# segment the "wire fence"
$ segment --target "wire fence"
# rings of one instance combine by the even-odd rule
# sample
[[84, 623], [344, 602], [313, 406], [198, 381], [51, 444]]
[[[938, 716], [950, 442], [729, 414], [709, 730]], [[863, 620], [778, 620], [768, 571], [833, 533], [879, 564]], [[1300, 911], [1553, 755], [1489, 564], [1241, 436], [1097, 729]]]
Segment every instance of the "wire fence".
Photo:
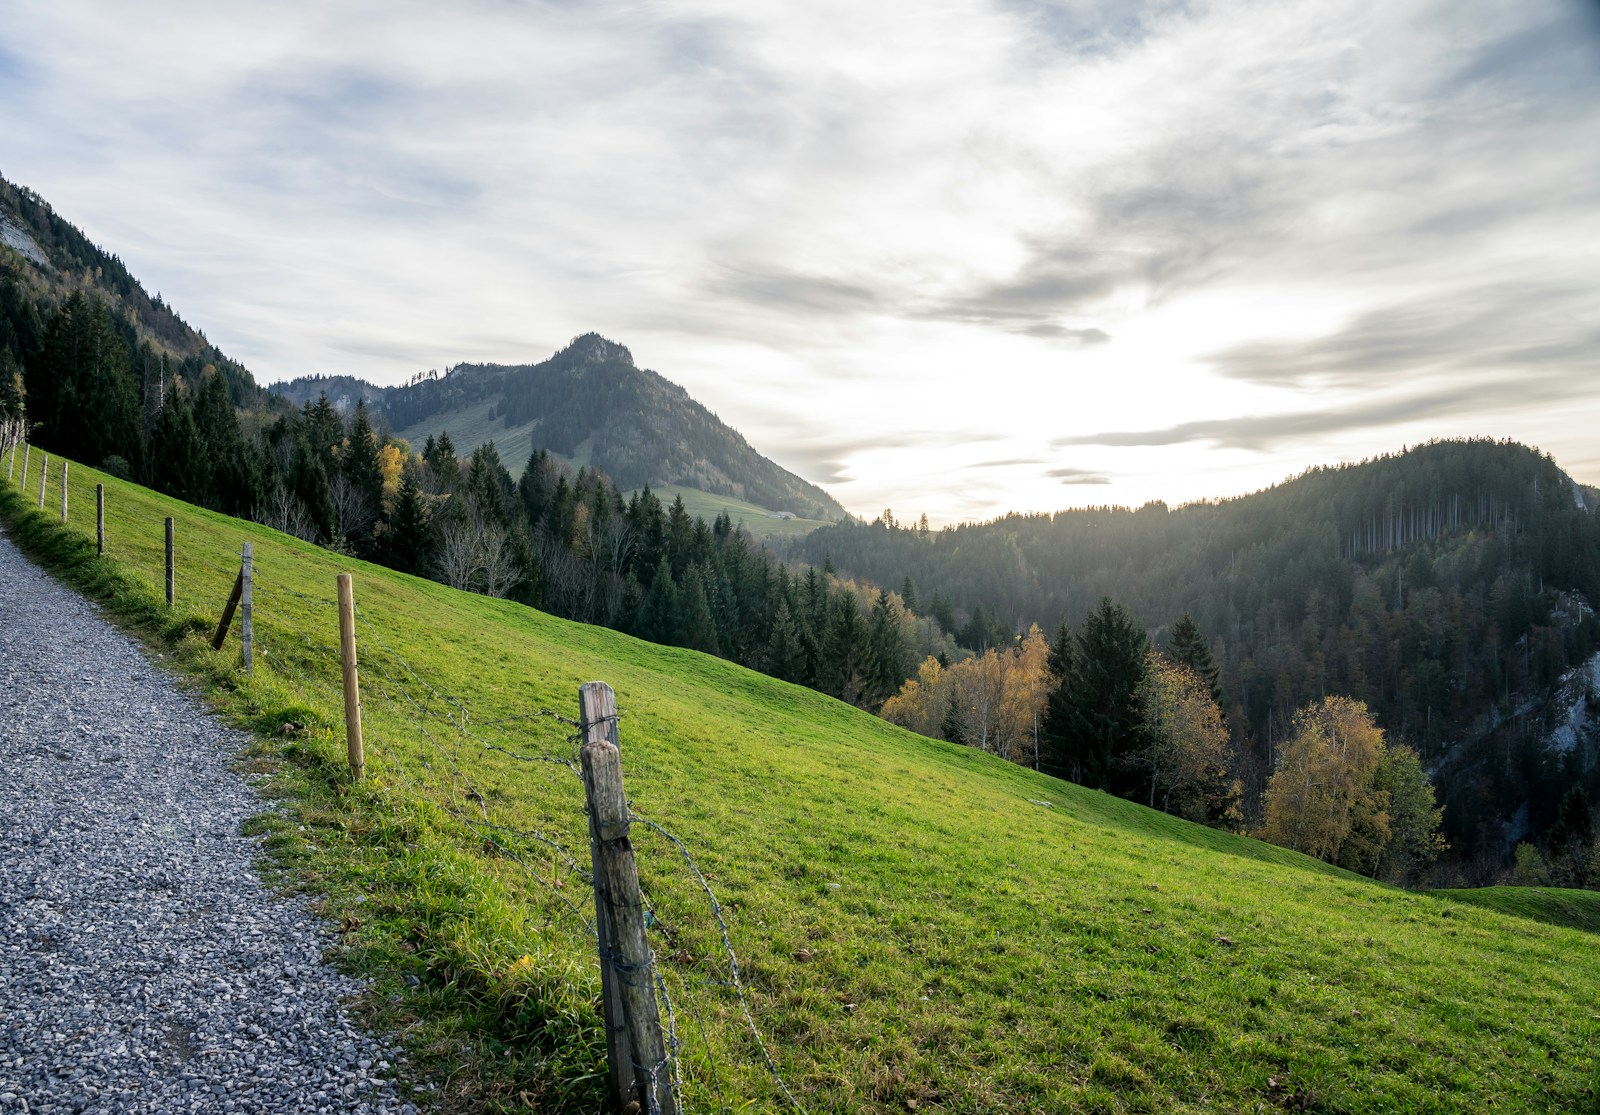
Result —
[[[504, 693], [481, 695], [401, 649], [417, 642], [402, 609], [363, 607], [358, 588], [355, 610], [368, 779], [379, 792], [396, 792], [443, 810], [484, 854], [516, 871], [528, 924], [585, 951], [595, 965], [623, 960], [603, 950], [591, 892], [595, 886], [581, 760], [585, 726], [577, 718], [543, 705], [511, 712]], [[763, 1035], [757, 1003], [743, 972], [725, 908], [689, 843], [627, 802], [629, 829], [648, 836], [635, 847], [648, 881], [642, 902], [650, 949], [642, 973], [663, 1004], [663, 1062], [635, 1067], [658, 1083], [664, 1075], [678, 1111], [746, 1110], [752, 1097], [729, 1095], [731, 1046], [749, 1046], [752, 1065], [771, 1080], [774, 1100], [803, 1113]], [[292, 545], [278, 546], [254, 532], [252, 680], [258, 691], [281, 695], [282, 720], [272, 731], [287, 737], [310, 736], [316, 726], [335, 733], [341, 681], [338, 600], [308, 588], [306, 564], [327, 568], [327, 553], [301, 556]], [[105, 556], [153, 588], [165, 570], [160, 520], [135, 524], [119, 515], [108, 535], [91, 470], [79, 467], [66, 481], [61, 514], [68, 528], [105, 541]], [[207, 533], [202, 543], [179, 546], [175, 611], [215, 617], [241, 566], [226, 556], [246, 534], [222, 521], [186, 523]], [[32, 509], [34, 491], [58, 483], [59, 460], [43, 471], [44, 454], [30, 450], [14, 426], [0, 426], [0, 469]], [[678, 919], [690, 917], [682, 896], [699, 894], [700, 925], [673, 924], [650, 895], [656, 885], [674, 888]], [[658, 1115], [657, 1088], [648, 1088], [643, 1109]], [[707, 950], [681, 946], [686, 935], [714, 942]], [[724, 1020], [731, 1017], [748, 1040], [732, 1041]]]

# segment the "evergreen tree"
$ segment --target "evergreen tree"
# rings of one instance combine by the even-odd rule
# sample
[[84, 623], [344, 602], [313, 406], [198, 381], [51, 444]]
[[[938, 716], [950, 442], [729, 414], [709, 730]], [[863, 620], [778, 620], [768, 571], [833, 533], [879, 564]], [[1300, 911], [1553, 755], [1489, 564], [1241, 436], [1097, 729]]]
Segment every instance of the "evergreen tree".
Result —
[[663, 554], [659, 560], [645, 596], [638, 628], [639, 637], [665, 644], [672, 644], [678, 625], [679, 595], [667, 556]]
[[1223, 707], [1223, 696], [1220, 684], [1220, 671], [1198, 626], [1189, 613], [1185, 612], [1181, 619], [1172, 627], [1168, 643], [1171, 656], [1174, 661], [1188, 667], [1206, 684], [1213, 699], [1219, 707]]
[[194, 421], [211, 467], [211, 497], [207, 505], [226, 514], [247, 516], [259, 501], [259, 484], [254, 457], [241, 432], [235, 407], [229, 397], [226, 384], [221, 374], [213, 370], [210, 374], [202, 374], [200, 390], [194, 406]]
[[384, 539], [386, 564], [403, 572], [421, 574], [431, 566], [427, 514], [414, 468], [408, 466], [403, 470], [400, 485]]
[[861, 697], [863, 681], [869, 650], [869, 630], [861, 615], [859, 602], [854, 592], [847, 589], [834, 596], [830, 609], [821, 665], [825, 691], [849, 703], [856, 704]]
[[308, 403], [304, 410], [304, 432], [310, 450], [326, 473], [334, 467], [338, 450], [344, 441], [345, 431], [343, 421], [323, 390], [314, 406]]
[[205, 503], [210, 493], [211, 468], [205, 448], [187, 403], [176, 391], [169, 395], [157, 419], [150, 444], [148, 476], [152, 487], [188, 502]]
[[1074, 639], [1072, 655], [1057, 694], [1052, 694], [1043, 735], [1068, 771], [1068, 777], [1081, 784], [1122, 793], [1137, 787], [1127, 762], [1143, 749], [1141, 689], [1145, 681], [1148, 638], [1127, 611], [1107, 597], [1099, 605], [1087, 614]]
[[674, 643], [678, 645], [711, 654], [719, 653], [718, 634], [706, 591], [704, 576], [700, 565], [692, 565], [687, 569], [681, 591]]
[[778, 595], [773, 611], [769, 637], [764, 658], [764, 670], [772, 676], [791, 682], [801, 680], [804, 669], [804, 653], [799, 631], [787, 602], [782, 595]]
[[1595, 838], [1590, 801], [1582, 784], [1574, 782], [1562, 798], [1556, 821], [1547, 835], [1552, 884], [1563, 887], [1580, 887], [1586, 884], [1591, 857], [1594, 851]]
[[904, 631], [891, 603], [889, 593], [880, 591], [871, 612], [863, 697], [868, 707], [875, 708], [895, 694], [910, 673], [909, 650]]

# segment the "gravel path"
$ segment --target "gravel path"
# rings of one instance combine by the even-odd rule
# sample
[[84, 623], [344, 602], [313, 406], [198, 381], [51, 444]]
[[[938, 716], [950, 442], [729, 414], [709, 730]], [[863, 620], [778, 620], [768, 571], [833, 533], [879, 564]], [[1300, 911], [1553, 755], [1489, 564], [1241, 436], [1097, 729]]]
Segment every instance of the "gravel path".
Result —
[[320, 962], [331, 939], [302, 903], [267, 894], [253, 870], [257, 844], [240, 834], [241, 823], [264, 806], [228, 763], [245, 738], [215, 723], [77, 595], [44, 576], [0, 534], [0, 1112], [283, 1112], [414, 1113], [387, 1078], [395, 1053], [354, 1027], [339, 1002], [360, 988]]

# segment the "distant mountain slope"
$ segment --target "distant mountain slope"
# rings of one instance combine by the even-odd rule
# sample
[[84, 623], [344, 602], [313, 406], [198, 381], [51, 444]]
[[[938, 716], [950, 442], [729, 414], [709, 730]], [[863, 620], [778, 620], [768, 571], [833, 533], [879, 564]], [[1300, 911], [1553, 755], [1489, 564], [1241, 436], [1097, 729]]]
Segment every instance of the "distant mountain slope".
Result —
[[[1578, 777], [1600, 794], [1600, 706], [1574, 678], [1600, 647], [1600, 514], [1586, 510], [1577, 485], [1545, 455], [1522, 445], [1482, 440], [1434, 443], [1360, 464], [1314, 469], [1262, 493], [1169, 510], [1164, 504], [1011, 516], [936, 532], [853, 520], [814, 531], [794, 546], [799, 557], [895, 587], [909, 577], [924, 603], [936, 593], [963, 617], [978, 609], [998, 615], [1002, 635], [1035, 621], [1050, 629], [1064, 619], [1075, 625], [1102, 595], [1121, 601], [1158, 638], [1187, 611], [1200, 624], [1220, 665], [1230, 719], [1247, 744], [1245, 789], [1257, 799], [1296, 708], [1331, 692], [1366, 700], [1392, 738], [1414, 744], [1437, 776], [1448, 836], [1464, 860], [1496, 865], [1512, 843], [1549, 826], [1566, 785]], [[1574, 726], [1562, 740], [1545, 746], [1558, 724]]]
[[600, 468], [620, 489], [680, 485], [812, 519], [838, 520], [845, 511], [829, 494], [764, 457], [686, 391], [655, 372], [637, 367], [627, 347], [588, 333], [542, 363], [530, 365], [459, 365], [444, 376], [382, 389], [346, 377], [301, 379], [273, 387], [274, 392], [300, 404], [326, 390], [333, 403], [353, 406], [359, 397], [413, 445], [446, 431], [462, 454], [493, 439], [504, 461], [516, 470], [524, 465], [532, 448], [543, 448], [575, 464]]
[[222, 353], [199, 331], [189, 325], [157, 295], [151, 296], [118, 258], [98, 247], [35, 192], [0, 178], [0, 325], [0, 348], [8, 349], [19, 366], [42, 342], [43, 330], [51, 312], [76, 292], [94, 296], [106, 303], [115, 326], [131, 346], [143, 344], [175, 361], [178, 372], [210, 365], [222, 373], [234, 403], [242, 406], [260, 401], [257, 385], [248, 370]]

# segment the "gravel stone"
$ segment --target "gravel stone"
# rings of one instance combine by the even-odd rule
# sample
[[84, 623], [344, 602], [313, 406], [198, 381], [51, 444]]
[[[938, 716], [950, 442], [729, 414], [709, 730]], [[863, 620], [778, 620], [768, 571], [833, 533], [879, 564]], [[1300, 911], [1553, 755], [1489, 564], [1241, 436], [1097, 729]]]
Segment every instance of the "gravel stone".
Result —
[[356, 1027], [340, 1004], [362, 988], [321, 961], [334, 939], [303, 902], [265, 891], [254, 870], [257, 842], [241, 834], [241, 823], [266, 807], [229, 763], [247, 738], [217, 723], [81, 598], [43, 574], [0, 534], [0, 879], [0, 1111], [89, 1115], [183, 1112], [416, 1114], [384, 1070], [400, 1061], [396, 1050]]

